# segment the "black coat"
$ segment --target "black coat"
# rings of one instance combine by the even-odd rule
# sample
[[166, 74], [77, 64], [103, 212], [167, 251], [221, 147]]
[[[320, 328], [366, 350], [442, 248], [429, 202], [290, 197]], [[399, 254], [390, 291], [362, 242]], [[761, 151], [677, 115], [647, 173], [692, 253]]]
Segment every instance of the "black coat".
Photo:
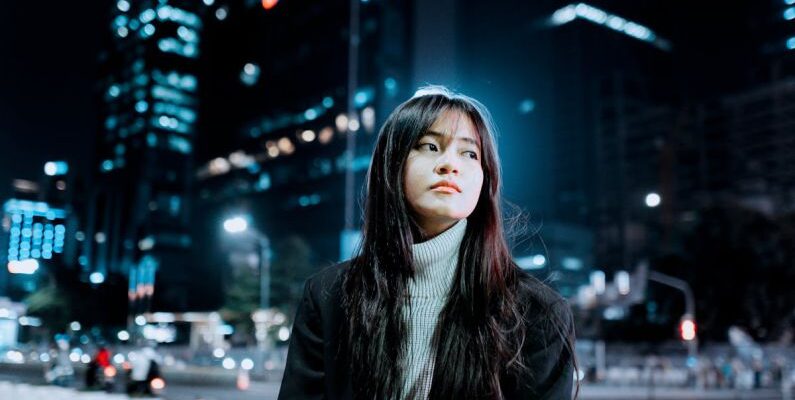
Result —
[[[341, 304], [341, 286], [343, 273], [348, 267], [347, 262], [324, 269], [307, 279], [302, 299], [297, 310], [289, 346], [285, 370], [278, 399], [322, 399], [335, 400], [352, 399], [352, 381], [347, 356], [339, 352], [345, 340], [343, 329], [347, 324]], [[527, 339], [523, 348], [524, 363], [530, 367], [530, 373], [521, 379], [502, 378], [501, 388], [507, 399], [569, 400], [572, 396], [573, 372], [570, 355], [555, 332], [541, 324], [535, 324], [527, 328]], [[565, 300], [549, 289], [544, 295], [548, 306], [554, 307], [570, 323], [571, 313]]]

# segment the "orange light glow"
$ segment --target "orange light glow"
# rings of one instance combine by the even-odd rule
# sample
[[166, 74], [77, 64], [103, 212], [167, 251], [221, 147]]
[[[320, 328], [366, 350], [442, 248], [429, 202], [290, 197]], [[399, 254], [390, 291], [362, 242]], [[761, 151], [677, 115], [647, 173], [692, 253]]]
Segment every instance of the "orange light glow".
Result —
[[163, 379], [161, 378], [154, 378], [151, 382], [150, 386], [151, 384], [152, 389], [157, 390], [161, 390], [165, 388], [165, 383]]
[[238, 390], [244, 391], [249, 389], [250, 383], [250, 378], [247, 372], [241, 371], [238, 375], [236, 383]]
[[261, 2], [262, 6], [265, 10], [269, 10], [276, 6], [276, 5], [278, 2], [278, 0], [262, 0]]

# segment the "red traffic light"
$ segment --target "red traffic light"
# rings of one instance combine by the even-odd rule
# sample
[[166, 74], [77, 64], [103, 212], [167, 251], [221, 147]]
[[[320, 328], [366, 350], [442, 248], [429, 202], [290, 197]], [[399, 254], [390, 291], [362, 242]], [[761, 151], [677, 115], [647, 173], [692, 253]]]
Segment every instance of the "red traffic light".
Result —
[[691, 318], [683, 318], [680, 323], [679, 329], [682, 340], [689, 341], [695, 340], [696, 336], [697, 327], [695, 321]]
[[269, 10], [276, 6], [276, 5], [278, 2], [278, 0], [262, 0], [261, 2], [262, 6], [265, 10]]

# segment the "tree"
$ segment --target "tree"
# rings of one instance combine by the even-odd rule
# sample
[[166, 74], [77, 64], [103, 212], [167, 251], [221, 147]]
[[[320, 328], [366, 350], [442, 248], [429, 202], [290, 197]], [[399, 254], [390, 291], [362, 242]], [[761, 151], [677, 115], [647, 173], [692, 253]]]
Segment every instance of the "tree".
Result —
[[289, 236], [276, 244], [271, 271], [271, 304], [292, 318], [302, 295], [303, 284], [307, 277], [316, 271], [311, 261], [312, 251], [304, 239], [298, 236]]
[[44, 326], [54, 332], [64, 329], [71, 320], [72, 301], [68, 293], [52, 283], [30, 294], [24, 301], [27, 305], [27, 314], [40, 318]]
[[[292, 319], [302, 295], [303, 283], [308, 276], [315, 271], [311, 261], [312, 252], [305, 240], [298, 236], [289, 236], [277, 242], [273, 248], [273, 257], [271, 261], [270, 276], [270, 289], [269, 304]], [[259, 308], [260, 284], [259, 268], [248, 265], [239, 265], [234, 270], [231, 281], [227, 286], [224, 306], [221, 311], [222, 318], [234, 326], [236, 333], [232, 340], [238, 343], [252, 344], [254, 327], [251, 317], [253, 312]]]
[[253, 344], [253, 338], [251, 335], [254, 327], [251, 317], [252, 313], [259, 307], [259, 276], [257, 271], [251, 268], [238, 268], [233, 276], [231, 281], [227, 288], [224, 306], [220, 311], [222, 319], [232, 325], [236, 331], [233, 337], [233, 342], [243, 342], [246, 344]]

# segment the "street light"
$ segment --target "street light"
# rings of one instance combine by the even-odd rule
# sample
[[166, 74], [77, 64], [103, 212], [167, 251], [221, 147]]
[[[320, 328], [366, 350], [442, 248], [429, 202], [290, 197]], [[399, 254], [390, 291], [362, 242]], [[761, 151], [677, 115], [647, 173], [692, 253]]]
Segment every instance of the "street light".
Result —
[[227, 232], [232, 234], [239, 233], [246, 231], [248, 227], [248, 223], [245, 217], [239, 216], [235, 216], [224, 221], [223, 227]]
[[47, 176], [51, 176], [64, 175], [68, 173], [69, 167], [67, 162], [63, 161], [50, 161], [45, 163], [44, 167], [44, 171]]
[[262, 316], [273, 314], [273, 310], [269, 310], [270, 280], [270, 245], [269, 238], [263, 233], [248, 224], [249, 217], [237, 215], [227, 219], [223, 223], [223, 227], [225, 231], [232, 235], [247, 235], [255, 240], [258, 248], [259, 258], [260, 288], [260, 309], [253, 313], [252, 318], [254, 319], [256, 331], [255, 336], [258, 343], [259, 355], [257, 365], [263, 365], [265, 358], [265, 353], [270, 347], [268, 342], [266, 321], [271, 320]]
[[646, 195], [645, 199], [645, 203], [647, 207], [653, 208], [659, 206], [661, 202], [661, 198], [659, 194], [652, 192]]
[[249, 226], [247, 217], [238, 215], [228, 218], [223, 223], [223, 227], [225, 231], [232, 235], [245, 234], [249, 235], [257, 242], [259, 257], [260, 289], [260, 308], [264, 310], [269, 308], [270, 276], [270, 267], [269, 263], [270, 243], [267, 235], [254, 228]]

